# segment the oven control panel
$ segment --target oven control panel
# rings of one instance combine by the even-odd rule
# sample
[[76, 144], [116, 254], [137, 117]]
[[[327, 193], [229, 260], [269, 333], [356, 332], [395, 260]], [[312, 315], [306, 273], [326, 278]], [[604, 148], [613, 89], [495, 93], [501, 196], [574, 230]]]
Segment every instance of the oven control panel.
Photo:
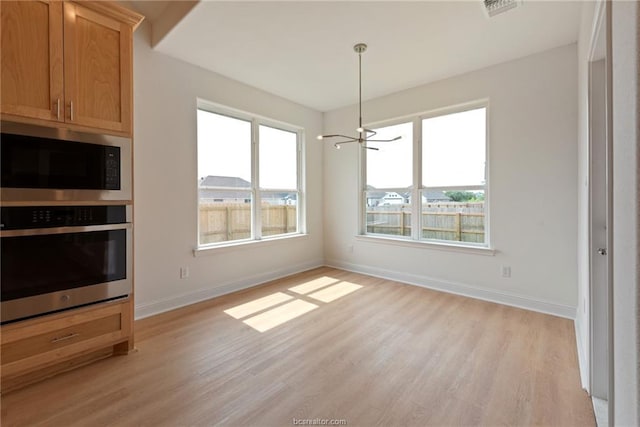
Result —
[[126, 206], [122, 205], [111, 205], [109, 206], [40, 206], [18, 207], [1, 207], [0, 212], [1, 220], [0, 225], [0, 229], [7, 230], [59, 227], [127, 223]]

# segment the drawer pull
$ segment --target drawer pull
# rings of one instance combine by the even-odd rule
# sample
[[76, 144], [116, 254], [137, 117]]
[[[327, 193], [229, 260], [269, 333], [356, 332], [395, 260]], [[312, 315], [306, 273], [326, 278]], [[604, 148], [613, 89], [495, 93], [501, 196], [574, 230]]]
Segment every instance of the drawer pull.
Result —
[[80, 335], [78, 334], [80, 333], [72, 333], [59, 337], [53, 338], [51, 341], [51, 343], [56, 343], [74, 338]]

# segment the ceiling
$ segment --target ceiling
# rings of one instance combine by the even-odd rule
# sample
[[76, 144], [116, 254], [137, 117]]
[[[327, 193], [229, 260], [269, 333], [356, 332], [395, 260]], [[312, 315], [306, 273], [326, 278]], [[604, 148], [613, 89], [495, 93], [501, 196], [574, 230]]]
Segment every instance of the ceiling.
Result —
[[[450, 1], [378, 1], [374, 2], [330, 1], [244, 2], [200, 1], [154, 48], [158, 51], [317, 110], [326, 111], [357, 103], [357, 56], [352, 47], [357, 42], [368, 43], [369, 49], [363, 55], [363, 100], [370, 99], [546, 50], [577, 42], [582, 3], [577, 1], [551, 1], [525, 0], [519, 7], [488, 19], [480, 0]], [[153, 24], [167, 8], [166, 2], [134, 2], [133, 6], [142, 12], [145, 7]]]
[[139, 1], [122, 1], [123, 4], [128, 7], [132, 7], [144, 15], [146, 20], [153, 22], [157, 20], [172, 2], [163, 0], [141, 0]]

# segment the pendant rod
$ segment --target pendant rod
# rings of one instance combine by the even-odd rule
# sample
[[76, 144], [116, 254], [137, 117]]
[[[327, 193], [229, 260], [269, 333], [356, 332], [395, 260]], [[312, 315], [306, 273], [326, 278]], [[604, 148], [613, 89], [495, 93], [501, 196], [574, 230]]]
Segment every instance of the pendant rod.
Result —
[[378, 150], [378, 147], [369, 147], [366, 145], [367, 141], [376, 142], [390, 142], [400, 140], [401, 136], [390, 139], [379, 139], [381, 138], [372, 139], [376, 134], [376, 132], [372, 130], [363, 128], [362, 111], [362, 55], [367, 49], [367, 45], [364, 43], [359, 43], [353, 46], [354, 51], [358, 54], [358, 107], [359, 116], [358, 119], [358, 126], [357, 136], [353, 137], [339, 134], [323, 135], [318, 135], [318, 140], [337, 137], [343, 138], [344, 140], [334, 143], [334, 147], [338, 149], [341, 145], [353, 142], [357, 142], [361, 144], [362, 148], [373, 150]]
[[359, 59], [359, 128], [362, 128], [362, 83], [361, 62], [362, 53], [360, 52], [358, 53]]

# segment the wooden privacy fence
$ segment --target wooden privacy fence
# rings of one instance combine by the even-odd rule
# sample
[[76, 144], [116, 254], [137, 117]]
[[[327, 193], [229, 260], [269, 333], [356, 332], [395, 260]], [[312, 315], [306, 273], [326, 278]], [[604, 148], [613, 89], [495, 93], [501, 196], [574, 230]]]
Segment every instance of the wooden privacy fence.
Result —
[[[200, 244], [211, 243], [251, 238], [251, 205], [246, 203], [214, 203], [210, 204], [199, 204], [199, 222]], [[261, 209], [262, 215], [262, 236], [290, 233], [297, 231], [297, 215], [296, 206], [284, 205], [263, 205]]]
[[[485, 239], [484, 220], [484, 202], [448, 202], [446, 203], [431, 203], [423, 205], [422, 210], [421, 234], [422, 238], [431, 239], [483, 243]], [[367, 232], [381, 234], [411, 236], [411, 218], [410, 205], [394, 205], [381, 207], [367, 207]]]

